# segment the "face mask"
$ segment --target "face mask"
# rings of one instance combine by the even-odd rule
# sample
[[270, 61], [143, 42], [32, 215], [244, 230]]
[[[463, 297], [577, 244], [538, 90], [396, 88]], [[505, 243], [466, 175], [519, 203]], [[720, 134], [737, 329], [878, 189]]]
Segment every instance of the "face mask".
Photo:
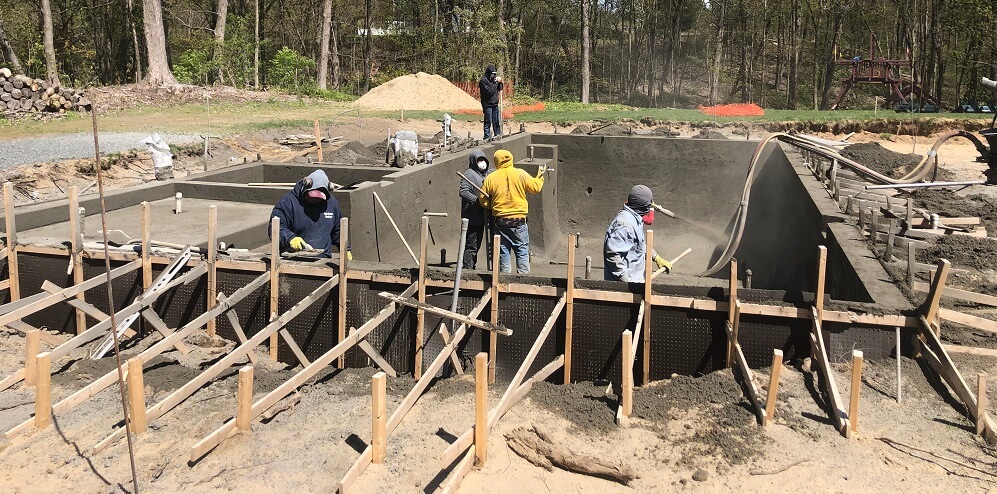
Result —
[[642, 219], [644, 224], [648, 225], [652, 225], [654, 221], [654, 216], [655, 210], [651, 208], [646, 214], [642, 215]]
[[477, 167], [479, 171], [483, 172], [487, 170], [488, 166], [488, 165], [487, 161], [481, 160], [477, 162]]

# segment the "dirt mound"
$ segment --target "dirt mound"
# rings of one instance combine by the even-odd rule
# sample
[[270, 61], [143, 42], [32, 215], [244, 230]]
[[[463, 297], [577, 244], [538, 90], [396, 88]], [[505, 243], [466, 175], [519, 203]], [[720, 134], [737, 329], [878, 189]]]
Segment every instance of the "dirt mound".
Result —
[[948, 235], [939, 238], [928, 248], [919, 250], [917, 254], [920, 259], [926, 262], [934, 263], [939, 259], [944, 258], [957, 265], [967, 266], [982, 270], [997, 268], [997, 239], [971, 237], [967, 235]]
[[441, 76], [419, 72], [420, 73], [401, 76], [374, 88], [353, 103], [361, 107], [385, 110], [442, 110], [475, 109], [481, 106], [479, 101], [457, 87], [445, 78]]
[[632, 135], [632, 129], [628, 127], [618, 124], [613, 124], [597, 128], [588, 133], [591, 135], [615, 136]]
[[699, 139], [710, 139], [727, 140], [726, 136], [718, 131], [709, 129], [701, 129], [698, 133], [692, 136], [692, 138]]
[[529, 397], [532, 403], [566, 419], [576, 428], [583, 432], [593, 435], [602, 435], [617, 429], [614, 420], [617, 400], [605, 396], [605, 386], [597, 386], [590, 382], [586, 382], [563, 385], [557, 385], [544, 382], [539, 382], [534, 385]]
[[846, 147], [841, 151], [841, 155], [886, 176], [893, 178], [900, 178], [906, 174], [922, 160], [922, 156], [915, 154], [904, 154], [891, 151], [875, 142], [853, 144]]
[[335, 163], [362, 164], [380, 164], [384, 162], [384, 154], [378, 154], [358, 141], [351, 141], [329, 154], [329, 159]]
[[978, 194], [969, 196], [962, 196], [948, 190], [932, 189], [924, 188], [911, 194], [917, 206], [946, 217], [980, 217], [982, 226], [987, 229], [988, 235], [997, 234], [997, 199], [987, 196]]

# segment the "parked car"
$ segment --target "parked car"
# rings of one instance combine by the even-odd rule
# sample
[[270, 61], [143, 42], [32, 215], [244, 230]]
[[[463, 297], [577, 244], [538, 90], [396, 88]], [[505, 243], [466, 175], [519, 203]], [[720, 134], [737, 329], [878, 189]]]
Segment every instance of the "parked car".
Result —
[[925, 113], [939, 113], [941, 109], [937, 106], [926, 102], [920, 110], [920, 112]]
[[959, 113], [974, 113], [976, 112], [975, 108], [971, 105], [967, 104], [962, 104], [957, 106], [954, 110], [954, 112]]

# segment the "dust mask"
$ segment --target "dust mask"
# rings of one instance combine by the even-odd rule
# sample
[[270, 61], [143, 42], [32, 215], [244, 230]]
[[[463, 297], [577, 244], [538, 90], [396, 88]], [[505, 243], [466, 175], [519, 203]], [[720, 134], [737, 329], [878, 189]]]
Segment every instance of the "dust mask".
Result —
[[485, 160], [480, 160], [476, 162], [477, 166], [477, 167], [480, 172], [484, 172], [487, 170], [488, 166], [488, 162]]

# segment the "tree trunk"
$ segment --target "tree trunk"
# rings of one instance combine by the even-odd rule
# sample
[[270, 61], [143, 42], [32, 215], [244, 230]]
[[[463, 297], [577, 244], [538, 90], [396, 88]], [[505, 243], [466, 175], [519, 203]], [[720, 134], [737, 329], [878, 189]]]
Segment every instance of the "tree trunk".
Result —
[[223, 76], [222, 57], [224, 52], [225, 32], [227, 18], [228, 0], [217, 0], [217, 16], [214, 31], [215, 46], [213, 59], [216, 66], [216, 83], [224, 84]]
[[258, 90], [261, 88], [260, 83], [260, 10], [259, 6], [260, 0], [254, 0], [254, 63], [253, 68], [254, 78], [254, 88]]
[[140, 82], [143, 78], [139, 40], [137, 33], [137, 29], [135, 25], [134, 8], [134, 0], [128, 0], [127, 5], [128, 27], [131, 33], [132, 39], [133, 60], [135, 75], [135, 82]]
[[709, 104], [712, 106], [718, 104], [719, 85], [719, 81], [723, 51], [724, 31], [726, 19], [725, 12], [726, 8], [724, 3], [712, 2], [711, 5], [717, 10], [715, 14], [716, 27], [715, 40], [715, 45], [712, 71], [710, 79], [710, 89]]
[[19, 60], [10, 43], [7, 37], [3, 27], [2, 21], [0, 21], [0, 50], [10, 65], [14, 72], [18, 73], [22, 73], [24, 72]]
[[372, 44], [371, 40], [372, 18], [373, 0], [365, 0], [365, 21], [364, 50], [364, 65], [363, 84], [361, 93], [365, 94], [371, 89], [372, 57]]
[[798, 97], [798, 69], [800, 53], [799, 32], [800, 25], [799, 8], [798, 0], [792, 0], [790, 9], [791, 14], [790, 21], [790, 37], [789, 42], [790, 48], [788, 73], [787, 106], [788, 109], [796, 109]]
[[148, 65], [147, 81], [151, 84], [157, 86], [175, 86], [179, 84], [172, 73], [167, 61], [166, 42], [162, 12], [162, 5], [160, 0], [143, 0], [143, 15]]
[[843, 28], [843, 12], [839, 12], [835, 14], [833, 26], [833, 32], [828, 55], [826, 61], [825, 70], [823, 80], [823, 87], [820, 105], [820, 109], [827, 109], [830, 104], [832, 86], [833, 86], [835, 66], [834, 61], [837, 57], [838, 49], [838, 44]]
[[43, 28], [43, 39], [44, 55], [46, 67], [46, 78], [48, 82], [54, 85], [61, 85], [59, 81], [57, 64], [54, 46], [53, 26], [50, 1], [48, 0], [41, 0], [41, 9]]
[[582, 61], [581, 74], [582, 78], [581, 97], [581, 102], [585, 104], [590, 103], [590, 84], [591, 76], [589, 26], [589, 0], [580, 0], [581, 5], [582, 45]]
[[319, 57], [317, 71], [317, 85], [318, 89], [323, 90], [327, 89], [328, 70], [329, 60], [329, 51], [332, 11], [332, 0], [323, 0], [323, 7], [321, 31]]
[[337, 30], [335, 20], [331, 24], [331, 51], [330, 55], [332, 87], [337, 90], [340, 86], [341, 80], [341, 70], [339, 54]]

